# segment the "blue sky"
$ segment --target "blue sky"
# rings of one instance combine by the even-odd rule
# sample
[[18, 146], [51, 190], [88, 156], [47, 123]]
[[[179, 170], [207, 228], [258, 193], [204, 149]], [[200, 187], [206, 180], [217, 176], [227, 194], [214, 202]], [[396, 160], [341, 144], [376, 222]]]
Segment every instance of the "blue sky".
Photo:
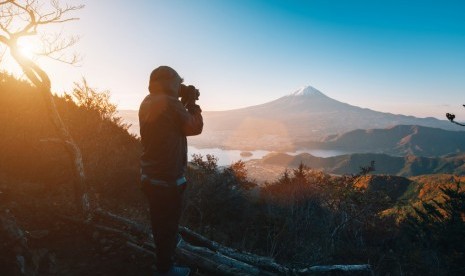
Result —
[[451, 111], [465, 119], [465, 109], [460, 106], [465, 100], [465, 1], [337, 1], [217, 0], [87, 1], [70, 1], [85, 4], [85, 8], [76, 14], [82, 19], [62, 26], [65, 33], [81, 35], [81, 42], [74, 48], [85, 57], [79, 68], [43, 61], [52, 76], [55, 91], [69, 90], [71, 83], [84, 75], [92, 86], [111, 91], [113, 100], [122, 109], [137, 109], [146, 92], [149, 72], [159, 65], [170, 65], [184, 77], [186, 83], [196, 85], [201, 91], [200, 103], [204, 110], [220, 110], [237, 108], [266, 102], [290, 93], [304, 85], [311, 85], [332, 98], [355, 105], [388, 112], [420, 116], [434, 116], [443, 118], [444, 112]]

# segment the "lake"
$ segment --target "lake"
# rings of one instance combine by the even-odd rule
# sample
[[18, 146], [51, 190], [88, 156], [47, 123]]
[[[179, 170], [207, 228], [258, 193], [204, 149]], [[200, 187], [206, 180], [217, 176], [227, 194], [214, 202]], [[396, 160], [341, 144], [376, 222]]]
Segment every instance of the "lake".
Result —
[[[253, 154], [250, 156], [241, 156], [241, 150], [229, 150], [217, 148], [197, 148], [193, 146], [188, 146], [188, 152], [189, 160], [193, 159], [192, 158], [192, 154], [200, 154], [205, 157], [208, 153], [218, 158], [218, 166], [226, 166], [231, 164], [240, 160], [247, 161], [253, 159], [260, 159], [266, 155], [274, 152], [272, 151], [263, 150], [245, 151]], [[320, 157], [329, 157], [347, 154], [350, 152], [346, 152], [338, 150], [318, 150], [310, 149], [308, 150], [300, 150], [293, 152], [284, 152], [290, 155], [297, 155], [303, 153], [308, 153], [315, 156]]]

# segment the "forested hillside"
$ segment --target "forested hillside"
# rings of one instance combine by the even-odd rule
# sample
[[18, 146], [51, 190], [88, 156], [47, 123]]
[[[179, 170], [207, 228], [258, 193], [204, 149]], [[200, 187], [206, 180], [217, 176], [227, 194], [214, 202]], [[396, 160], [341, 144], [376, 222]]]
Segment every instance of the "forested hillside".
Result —
[[[50, 188], [67, 186], [73, 179], [70, 160], [62, 144], [57, 140], [58, 136], [55, 129], [50, 120], [42, 97], [26, 82], [17, 80], [7, 74], [0, 74], [0, 118], [2, 133], [0, 140], [0, 150], [2, 154], [0, 161], [0, 167], [2, 172], [20, 180], [47, 183]], [[76, 84], [75, 90], [61, 97], [55, 97], [55, 102], [58, 110], [68, 128], [82, 150], [83, 154], [88, 181], [96, 192], [102, 194], [103, 200], [107, 197], [112, 198], [114, 193], [121, 192], [135, 186], [137, 182], [138, 166], [138, 159], [140, 152], [140, 145], [137, 139], [127, 133], [126, 127], [119, 119], [114, 117], [116, 109], [107, 101], [101, 100], [105, 98], [105, 92], [99, 93], [89, 87], [85, 87], [81, 84]]]
[[425, 157], [409, 155], [404, 157], [392, 156], [386, 154], [366, 153], [343, 155], [331, 157], [317, 157], [307, 153], [299, 154], [295, 156], [284, 153], [271, 153], [261, 159], [252, 161], [256, 166], [267, 165], [279, 166], [283, 169], [287, 167], [296, 168], [302, 163], [311, 168], [323, 170], [328, 173], [339, 174], [351, 174], [358, 172], [359, 167], [372, 161], [376, 162], [378, 169], [377, 173], [404, 176], [416, 176], [426, 174], [434, 174], [441, 173], [462, 175], [465, 171], [465, 154], [452, 154], [448, 156], [440, 157]]

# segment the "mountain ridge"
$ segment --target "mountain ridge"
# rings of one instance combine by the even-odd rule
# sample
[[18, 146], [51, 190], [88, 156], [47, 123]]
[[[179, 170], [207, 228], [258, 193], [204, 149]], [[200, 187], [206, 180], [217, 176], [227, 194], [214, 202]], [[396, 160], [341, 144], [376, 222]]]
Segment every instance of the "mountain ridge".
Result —
[[208, 147], [221, 147], [247, 150], [261, 148], [276, 150], [295, 150], [299, 144], [308, 141], [322, 141], [331, 135], [339, 135], [357, 129], [370, 129], [391, 127], [397, 125], [416, 125], [439, 128], [450, 130], [457, 130], [461, 129], [447, 121], [430, 117], [424, 118], [376, 111], [366, 108], [355, 106], [332, 99], [317, 89], [311, 86], [305, 86], [292, 93], [266, 103], [237, 109], [224, 111], [204, 112], [204, 134], [190, 139], [193, 145]]
[[312, 148], [338, 150], [352, 152], [361, 152], [384, 153], [396, 156], [412, 155], [430, 157], [441, 156], [461, 152], [465, 152], [465, 131], [454, 131], [415, 125], [397, 125], [389, 128], [379, 129], [358, 129], [338, 135], [329, 136], [322, 142], [310, 142], [298, 144], [303, 148]]
[[[432, 117], [422, 118], [411, 116], [377, 111], [344, 103], [331, 98], [312, 86], [306, 85], [291, 93], [274, 100], [260, 104], [236, 109], [221, 111], [204, 111], [204, 130], [201, 136], [189, 137], [190, 144], [199, 147], [218, 147], [222, 148], [246, 150], [265, 149], [277, 151], [293, 151], [304, 146], [310, 142], [315, 143], [327, 141], [351, 131], [359, 129], [382, 129], [402, 125], [414, 125], [451, 130], [464, 130], [457, 126], [445, 120], [440, 120]], [[127, 122], [133, 125], [130, 130], [138, 135], [138, 128], [137, 111], [131, 112], [120, 111]]]

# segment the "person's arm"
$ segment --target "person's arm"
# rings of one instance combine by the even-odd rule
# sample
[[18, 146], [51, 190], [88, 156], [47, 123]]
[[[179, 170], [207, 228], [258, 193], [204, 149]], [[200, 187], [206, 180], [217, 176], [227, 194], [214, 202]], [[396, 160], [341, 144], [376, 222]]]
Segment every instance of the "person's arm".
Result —
[[203, 128], [203, 118], [201, 114], [202, 110], [198, 105], [192, 105], [187, 107], [188, 111], [179, 101], [176, 101], [175, 108], [183, 134], [186, 136], [191, 136], [198, 135], [202, 132]]

